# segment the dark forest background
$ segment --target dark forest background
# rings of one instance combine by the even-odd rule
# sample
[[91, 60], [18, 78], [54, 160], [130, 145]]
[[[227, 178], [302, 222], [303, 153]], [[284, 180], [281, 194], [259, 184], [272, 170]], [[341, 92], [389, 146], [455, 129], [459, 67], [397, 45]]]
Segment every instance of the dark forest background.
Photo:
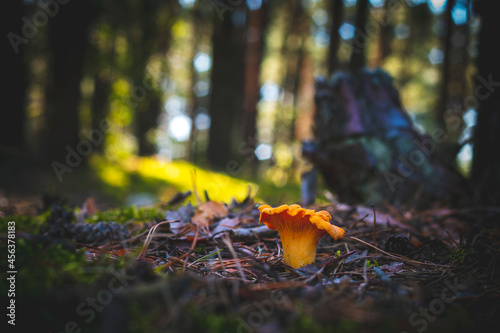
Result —
[[[122, 193], [150, 192], [160, 180], [182, 189], [191, 187], [191, 179], [183, 174], [193, 166], [215, 171], [250, 184], [267, 184], [272, 188], [295, 192], [307, 163], [301, 158], [301, 142], [313, 136], [314, 82], [318, 75], [329, 77], [336, 72], [381, 67], [393, 77], [403, 105], [422, 132], [440, 128], [446, 131], [447, 141], [437, 147], [439, 154], [451, 165], [455, 165], [471, 182], [477, 202], [483, 204], [500, 204], [500, 91], [500, 51], [496, 45], [500, 24], [496, 16], [494, 1], [447, 0], [297, 0], [283, 1], [203, 0], [123, 0], [42, 0], [38, 1], [7, 1], [3, 11], [4, 35], [2, 57], [4, 83], [0, 122], [0, 188], [5, 196], [14, 193], [35, 194], [48, 188], [83, 191], [85, 196], [103, 192], [122, 201], [127, 197]], [[227, 192], [240, 190], [242, 184], [230, 181], [222, 188]], [[166, 197], [171, 196], [173, 190], [154, 194]]]

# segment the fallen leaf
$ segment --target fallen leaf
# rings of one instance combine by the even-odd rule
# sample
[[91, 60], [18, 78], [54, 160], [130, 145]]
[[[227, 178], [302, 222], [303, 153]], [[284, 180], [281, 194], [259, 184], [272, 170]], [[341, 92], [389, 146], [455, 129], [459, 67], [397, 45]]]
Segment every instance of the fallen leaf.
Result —
[[193, 223], [198, 225], [203, 228], [207, 228], [212, 223], [215, 218], [221, 218], [226, 217], [228, 213], [228, 209], [224, 204], [210, 200], [198, 206], [195, 214], [191, 220]]
[[232, 230], [242, 223], [242, 219], [238, 218], [228, 218], [226, 217], [219, 221], [218, 223], [212, 231], [213, 234], [219, 233], [228, 230]]

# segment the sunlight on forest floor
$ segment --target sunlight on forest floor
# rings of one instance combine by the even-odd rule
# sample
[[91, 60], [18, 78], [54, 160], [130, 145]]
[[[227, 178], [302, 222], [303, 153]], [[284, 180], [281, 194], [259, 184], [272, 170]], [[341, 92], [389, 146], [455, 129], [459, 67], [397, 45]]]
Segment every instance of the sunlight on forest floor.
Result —
[[[204, 200], [204, 190], [212, 200], [230, 203], [233, 198], [239, 201], [244, 199], [249, 193], [256, 201], [273, 202], [281, 201], [286, 198], [295, 201], [300, 200], [299, 184], [290, 184], [283, 188], [279, 188], [271, 184], [261, 183], [235, 178], [223, 173], [215, 172], [204, 169], [182, 160], [177, 160], [166, 162], [154, 157], [134, 157], [118, 162], [112, 162], [96, 155], [92, 157], [89, 164], [96, 172], [101, 181], [110, 187], [109, 192], [115, 192], [119, 189], [128, 189], [134, 194], [147, 193], [153, 196], [157, 196], [160, 201], [168, 201], [178, 191], [184, 192], [189, 190], [193, 191], [193, 184], [192, 175], [194, 170], [196, 174], [196, 185], [199, 196]], [[187, 200], [196, 205], [196, 198], [192, 194]]]

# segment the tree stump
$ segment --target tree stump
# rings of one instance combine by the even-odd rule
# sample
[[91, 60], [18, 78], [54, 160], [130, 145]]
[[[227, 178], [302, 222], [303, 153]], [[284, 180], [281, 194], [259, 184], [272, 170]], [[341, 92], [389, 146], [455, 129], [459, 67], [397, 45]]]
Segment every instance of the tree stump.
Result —
[[469, 196], [468, 184], [463, 176], [452, 167], [441, 161], [436, 151], [439, 144], [443, 143], [446, 137], [444, 129], [436, 128], [427, 135], [419, 132], [401, 105], [398, 92], [393, 85], [392, 78], [382, 70], [378, 69], [373, 71], [364, 70], [355, 73], [338, 72], [328, 81], [321, 77], [316, 80], [314, 126], [315, 140], [303, 143], [302, 155], [314, 164], [321, 173], [327, 186], [337, 194], [340, 201], [348, 203], [380, 204], [388, 202], [396, 206], [428, 207], [437, 201], [456, 203], [467, 201]]

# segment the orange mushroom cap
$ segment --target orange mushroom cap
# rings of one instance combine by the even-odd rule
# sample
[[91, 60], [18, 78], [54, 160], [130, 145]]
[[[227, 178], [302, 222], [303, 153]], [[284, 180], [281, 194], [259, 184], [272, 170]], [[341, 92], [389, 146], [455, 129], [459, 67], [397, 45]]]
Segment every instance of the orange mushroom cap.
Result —
[[300, 205], [294, 204], [289, 206], [285, 205], [273, 208], [268, 205], [261, 205], [259, 209], [261, 213], [259, 223], [265, 223], [267, 227], [273, 230], [277, 230], [282, 241], [283, 249], [284, 262], [293, 268], [297, 268], [314, 263], [316, 256], [316, 249], [320, 239], [328, 234], [335, 240], [340, 239], [344, 237], [345, 231], [341, 228], [330, 224], [331, 215], [326, 211], [316, 211], [302, 208]]

